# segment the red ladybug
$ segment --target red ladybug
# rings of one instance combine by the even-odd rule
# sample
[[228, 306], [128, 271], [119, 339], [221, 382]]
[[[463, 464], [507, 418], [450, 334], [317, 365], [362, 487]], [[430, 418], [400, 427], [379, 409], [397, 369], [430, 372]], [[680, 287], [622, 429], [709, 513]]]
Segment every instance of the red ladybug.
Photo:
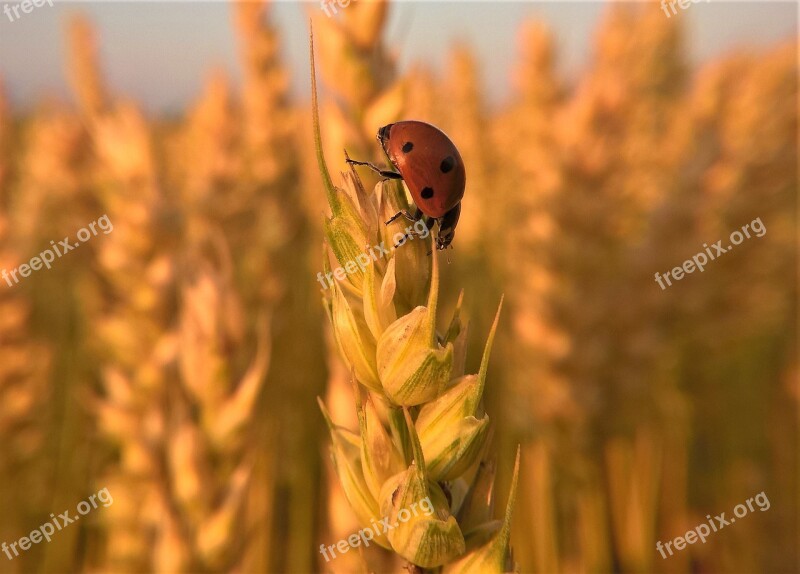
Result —
[[402, 211], [394, 215], [386, 224], [402, 216], [414, 223], [427, 216], [426, 224], [429, 230], [438, 222], [439, 228], [436, 244], [438, 250], [444, 249], [450, 245], [453, 239], [461, 208], [461, 200], [464, 194], [466, 178], [464, 164], [459, 151], [447, 135], [433, 125], [419, 121], [400, 121], [378, 129], [377, 138], [387, 156], [398, 172], [383, 170], [368, 162], [346, 160], [350, 164], [367, 166], [386, 178], [404, 180], [417, 207], [414, 215]]

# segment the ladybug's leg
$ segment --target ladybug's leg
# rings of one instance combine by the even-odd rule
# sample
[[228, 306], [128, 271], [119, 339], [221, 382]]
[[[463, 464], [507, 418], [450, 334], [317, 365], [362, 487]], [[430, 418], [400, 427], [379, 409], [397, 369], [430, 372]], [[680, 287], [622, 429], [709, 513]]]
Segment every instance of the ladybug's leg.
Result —
[[[433, 226], [436, 220], [431, 218], [426, 220], [422, 212], [419, 208], [416, 208], [415, 215], [411, 216], [408, 212], [402, 211], [396, 214], [386, 223], [390, 223], [399, 217], [403, 216], [410, 221], [414, 222], [423, 221], [429, 231]], [[418, 237], [422, 237], [416, 228], [410, 230], [408, 226], [406, 229], [407, 232], [401, 240], [395, 245], [395, 249], [402, 245], [406, 240], [414, 237], [415, 234]]]
[[409, 221], [415, 223], [422, 218], [422, 213], [418, 208], [415, 215], [411, 215], [408, 211], [402, 210], [395, 214], [390, 219], [385, 222], [385, 225], [389, 225], [397, 219], [402, 216]]
[[436, 239], [437, 246], [437, 250], [442, 250], [451, 245], [455, 234], [455, 230], [460, 216], [461, 206], [460, 202], [438, 220], [439, 226], [438, 235]]
[[353, 160], [348, 158], [345, 162], [351, 165], [359, 165], [368, 167], [377, 173], [382, 177], [389, 179], [403, 179], [401, 174], [396, 172], [387, 170], [383, 170], [373, 164], [369, 162], [364, 162]]

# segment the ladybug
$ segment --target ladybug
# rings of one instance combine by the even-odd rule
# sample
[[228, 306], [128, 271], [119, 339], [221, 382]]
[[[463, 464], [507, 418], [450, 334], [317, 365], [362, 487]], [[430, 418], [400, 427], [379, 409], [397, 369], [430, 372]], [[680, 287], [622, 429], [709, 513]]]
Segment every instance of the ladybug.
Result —
[[436, 244], [438, 251], [447, 248], [452, 242], [459, 217], [466, 179], [464, 163], [458, 150], [449, 137], [433, 125], [424, 122], [411, 120], [392, 123], [380, 128], [377, 133], [377, 138], [390, 162], [398, 171], [383, 170], [370, 163], [346, 159], [349, 164], [367, 166], [385, 178], [404, 180], [416, 205], [416, 211], [413, 215], [405, 211], [399, 212], [387, 221], [387, 225], [402, 216], [414, 223], [423, 220], [430, 231], [436, 222], [439, 226]]

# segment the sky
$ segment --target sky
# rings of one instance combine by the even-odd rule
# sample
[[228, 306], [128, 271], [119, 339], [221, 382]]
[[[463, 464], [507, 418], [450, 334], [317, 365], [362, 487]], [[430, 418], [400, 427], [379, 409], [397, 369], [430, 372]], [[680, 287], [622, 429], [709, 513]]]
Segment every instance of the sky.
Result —
[[[52, 7], [46, 3], [11, 21], [5, 13], [0, 13], [0, 73], [15, 105], [31, 105], [46, 94], [70, 99], [65, 74], [64, 26], [71, 14], [82, 12], [95, 24], [99, 34], [102, 64], [113, 92], [130, 96], [155, 113], [177, 111], [196, 98], [212, 67], [223, 67], [235, 81], [239, 78], [236, 43], [229, 4], [216, 1], [69, 2], [52, 0]], [[439, 2], [404, 0], [394, 2], [387, 28], [387, 42], [395, 49], [401, 71], [420, 60], [440, 71], [452, 43], [464, 40], [473, 46], [481, 64], [481, 75], [492, 103], [500, 103], [510, 95], [510, 77], [517, 54], [516, 35], [520, 22], [530, 17], [544, 20], [554, 32], [557, 43], [559, 69], [565, 78], [575, 77], [588, 62], [596, 27], [607, 5], [602, 1], [520, 2], [461, 1]], [[685, 21], [689, 60], [696, 63], [736, 50], [755, 50], [797, 36], [798, 6], [796, 2], [699, 0], [671, 17]], [[273, 3], [271, 14], [280, 31], [285, 61], [290, 67], [293, 92], [304, 95], [308, 93], [307, 21], [309, 12], [321, 12], [320, 3], [285, 0]]]

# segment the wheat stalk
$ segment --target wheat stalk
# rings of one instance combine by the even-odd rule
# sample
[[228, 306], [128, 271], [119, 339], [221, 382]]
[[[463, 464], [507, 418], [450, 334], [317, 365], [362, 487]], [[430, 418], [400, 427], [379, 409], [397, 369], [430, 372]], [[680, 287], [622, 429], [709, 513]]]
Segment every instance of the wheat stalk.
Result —
[[[486, 477], [481, 471], [490, 422], [481, 405], [490, 352], [501, 309], [497, 311], [478, 375], [464, 375], [466, 332], [458, 307], [448, 330], [440, 335], [436, 329], [436, 312], [439, 294], [439, 270], [436, 258], [427, 255], [433, 244], [420, 238], [352, 273], [345, 280], [336, 280], [326, 295], [326, 305], [340, 352], [355, 380], [368, 390], [362, 403], [360, 386], [355, 393], [360, 433], [353, 433], [334, 424], [320, 400], [333, 439], [332, 456], [346, 495], [363, 527], [386, 515], [396, 522], [400, 512], [414, 502], [429, 497], [436, 511], [429, 516], [415, 517], [375, 539], [376, 544], [391, 550], [417, 568], [445, 568], [445, 572], [503, 572], [512, 568], [509, 545], [510, 525], [519, 459], [504, 522], [491, 521], [492, 496], [485, 496]], [[377, 243], [394, 244], [393, 236], [404, 227], [400, 222], [385, 227], [381, 222], [408, 205], [402, 186], [396, 182], [379, 182], [372, 193], [367, 192], [354, 169], [344, 175], [344, 188], [335, 188], [323, 156], [319, 126], [312, 39], [311, 52], [313, 114], [317, 156], [332, 216], [325, 221], [326, 243], [333, 261], [343, 266]]]
[[115, 495], [115, 504], [109, 508], [108, 566], [120, 570], [137, 570], [155, 564], [166, 570], [175, 571], [187, 558], [189, 551], [180, 534], [180, 519], [171, 502], [164, 459], [167, 438], [168, 398], [167, 390], [172, 383], [170, 366], [175, 356], [175, 336], [172, 330], [173, 312], [170, 306], [174, 291], [175, 257], [163, 240], [163, 232], [158, 225], [162, 202], [149, 131], [142, 116], [133, 107], [122, 107], [97, 120], [94, 136], [99, 155], [101, 176], [105, 182], [101, 199], [115, 229], [99, 246], [99, 271], [104, 297], [98, 305], [96, 331], [99, 345], [106, 353], [103, 379], [106, 398], [98, 405], [100, 428], [119, 449], [119, 461], [105, 480], [108, 487]]
[[85, 294], [86, 307], [95, 324], [94, 350], [100, 359], [103, 396], [94, 401], [94, 409], [103, 438], [116, 450], [115, 460], [106, 468], [101, 481], [114, 494], [115, 502], [102, 517], [108, 523], [105, 567], [120, 571], [139, 571], [155, 567], [165, 571], [176, 571], [189, 562], [191, 551], [182, 527], [179, 509], [173, 504], [167, 465], [167, 431], [170, 397], [168, 389], [174, 385], [173, 366], [176, 354], [176, 336], [173, 328], [176, 262], [173, 233], [163, 226], [165, 209], [152, 134], [142, 114], [132, 104], [107, 101], [98, 68], [95, 46], [89, 26], [80, 20], [72, 27], [73, 80], [93, 149], [92, 181], [96, 182], [98, 200], [115, 229], [96, 246], [98, 263], [94, 290]]
[[12, 146], [12, 123], [10, 105], [6, 92], [4, 79], [0, 75], [0, 201], [3, 208], [7, 208], [8, 193], [8, 189], [11, 179], [12, 166], [10, 165], [12, 160], [11, 152]]
[[178, 361], [183, 392], [175, 401], [175, 407], [171, 413], [168, 451], [172, 494], [179, 509], [193, 554], [186, 570], [230, 570], [241, 563], [246, 541], [237, 536], [237, 527], [242, 517], [253, 465], [252, 431], [255, 406], [263, 385], [268, 364], [268, 321], [262, 316], [257, 349], [253, 359], [242, 361], [245, 332], [245, 314], [232, 284], [232, 262], [222, 236], [209, 238], [210, 245], [196, 244], [186, 261], [188, 277], [182, 288], [183, 299], [178, 336]]
[[[9, 287], [4, 279], [0, 284], [0, 406], [0, 442], [3, 446], [0, 456], [0, 511], [5, 517], [0, 528], [0, 537], [7, 539], [14, 537], [40, 509], [41, 498], [47, 491], [47, 460], [45, 448], [48, 419], [53, 415], [49, 405], [52, 398], [50, 382], [50, 350], [43, 344], [35, 340], [31, 332], [31, 307], [29, 299], [19, 286]], [[0, 270], [14, 269], [24, 260], [12, 245], [12, 236], [7, 208], [11, 176], [11, 121], [2, 83], [0, 80]], [[21, 497], [16, 493], [28, 487], [32, 496]], [[26, 566], [19, 565], [20, 571]]]
[[[381, 0], [352, 4], [333, 17], [322, 16], [316, 8], [311, 9], [317, 17], [312, 16], [315, 27], [319, 29], [321, 74], [330, 80], [329, 85], [337, 97], [325, 109], [326, 146], [328, 153], [346, 148], [359, 157], [366, 157], [374, 152], [374, 126], [396, 121], [405, 102], [403, 83], [396, 81], [393, 62], [383, 42], [383, 35], [389, 10], [389, 2]], [[328, 332], [328, 362], [330, 375], [327, 381], [325, 399], [336, 419], [354, 427], [358, 420], [352, 410], [353, 396], [347, 368], [339, 358], [332, 335]], [[327, 473], [328, 509], [328, 536], [336, 541], [357, 529], [357, 520], [351, 511], [333, 470], [329, 468]], [[360, 568], [358, 556], [351, 552], [325, 567], [335, 572], [349, 572]], [[312, 208], [314, 218], [318, 218], [320, 197], [317, 174], [312, 172], [310, 187], [316, 191], [313, 195], [317, 200]], [[380, 564], [379, 569], [391, 568], [391, 563]]]
[[[268, 414], [258, 419], [259, 460], [254, 471], [252, 496], [256, 503], [247, 505], [253, 540], [244, 568], [253, 571], [310, 571], [313, 567], [312, 549], [320, 513], [317, 484], [320, 464], [317, 454], [322, 422], [316, 416], [313, 397], [319, 393], [326, 377], [324, 362], [307, 360], [324, 354], [322, 334], [318, 328], [322, 313], [312, 302], [316, 297], [314, 285], [308, 281], [312, 226], [304, 208], [297, 137], [299, 116], [290, 106], [288, 74], [280, 58], [280, 36], [269, 18], [269, 2], [236, 2], [234, 7], [244, 69], [241, 155], [244, 160], [244, 170], [234, 194], [241, 201], [242, 218], [230, 222], [253, 231], [242, 240], [231, 241], [245, 289], [255, 285], [257, 298], [244, 291], [247, 308], [268, 306], [275, 325], [268, 382], [269, 392], [262, 395], [258, 410]], [[310, 424], [297, 425], [301, 420]]]

